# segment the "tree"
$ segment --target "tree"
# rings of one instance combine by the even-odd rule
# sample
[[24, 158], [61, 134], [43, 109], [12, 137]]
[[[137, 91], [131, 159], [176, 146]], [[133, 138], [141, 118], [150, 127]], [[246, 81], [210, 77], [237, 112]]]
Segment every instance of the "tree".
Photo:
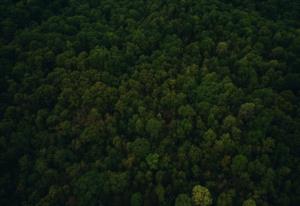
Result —
[[183, 193], [184, 194], [179, 194], [176, 198], [175, 202], [175, 206], [192, 206], [192, 202], [190, 197], [188, 195]]
[[95, 171], [90, 171], [79, 177], [79, 179], [75, 182], [75, 186], [74, 188], [76, 197], [77, 197], [79, 205], [89, 205], [94, 206], [92, 205], [97, 205], [101, 197], [101, 194], [104, 181], [103, 176], [99, 173]]
[[150, 150], [150, 144], [148, 140], [144, 138], [136, 138], [133, 142], [129, 143], [128, 144], [128, 150], [133, 153], [136, 157], [136, 158], [140, 159], [144, 158], [149, 152]]
[[200, 47], [202, 52], [207, 56], [209, 56], [215, 46], [215, 44], [213, 40], [209, 37], [205, 37], [200, 43]]
[[242, 206], [256, 206], [256, 203], [254, 199], [250, 198], [251, 199], [248, 199], [244, 201]]
[[181, 106], [178, 110], [178, 114], [183, 117], [192, 117], [196, 115], [194, 114], [196, 114], [194, 110], [190, 105], [185, 105], [187, 106]]
[[239, 118], [242, 120], [247, 120], [251, 118], [254, 114], [255, 108], [255, 104], [253, 103], [245, 103], [240, 106], [239, 114]]
[[192, 145], [189, 150], [188, 156], [191, 163], [196, 165], [197, 164], [198, 164], [201, 158], [201, 152], [200, 148], [194, 145]]
[[159, 134], [162, 128], [162, 122], [155, 118], [152, 118], [148, 120], [146, 124], [146, 130], [150, 135], [152, 137], [158, 137]]
[[137, 192], [131, 195], [130, 205], [133, 206], [141, 206], [143, 205], [143, 201], [142, 194], [139, 192]]
[[219, 55], [223, 55], [226, 54], [226, 53], [228, 49], [228, 44], [225, 42], [219, 42], [217, 46], [217, 52]]
[[165, 200], [165, 191], [164, 187], [160, 184], [155, 187], [155, 192], [157, 196], [157, 198], [160, 204], [163, 204]]
[[211, 129], [208, 129], [205, 133], [203, 137], [205, 141], [204, 144], [209, 145], [207, 146], [213, 145], [215, 141], [217, 136], [216, 137], [216, 133]]
[[228, 115], [223, 121], [223, 128], [226, 130], [228, 130], [235, 126], [236, 126], [236, 118], [234, 116], [230, 115]]
[[210, 193], [208, 189], [200, 185], [197, 185], [193, 187], [192, 193], [192, 197], [193, 201], [196, 206], [208, 206], [212, 204], [212, 198]]
[[150, 154], [146, 157], [146, 161], [150, 169], [155, 170], [157, 169], [159, 160], [159, 155], [156, 153], [152, 154], [154, 153]]
[[231, 191], [227, 191], [222, 193], [218, 196], [217, 202], [217, 206], [229, 206], [233, 205], [233, 199], [235, 195], [235, 191], [233, 190], [229, 190]]
[[239, 174], [244, 171], [245, 171], [247, 167], [248, 161], [247, 157], [241, 154], [234, 156], [231, 166], [231, 170], [232, 168], [233, 173], [238, 174]]
[[128, 184], [129, 177], [127, 172], [114, 172], [108, 171], [103, 174], [103, 175], [105, 179], [103, 186], [103, 188], [104, 192], [108, 195], [119, 195], [127, 188]]

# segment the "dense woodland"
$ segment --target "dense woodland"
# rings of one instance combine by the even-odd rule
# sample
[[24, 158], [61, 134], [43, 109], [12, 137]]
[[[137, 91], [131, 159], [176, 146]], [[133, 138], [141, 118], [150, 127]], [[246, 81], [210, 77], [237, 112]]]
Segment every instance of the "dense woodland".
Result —
[[300, 1], [294, 0], [126, 0], [1, 0], [0, 9], [0, 205], [45, 206], [108, 206], [112, 205], [149, 206], [210, 206], [299, 206], [300, 199]]

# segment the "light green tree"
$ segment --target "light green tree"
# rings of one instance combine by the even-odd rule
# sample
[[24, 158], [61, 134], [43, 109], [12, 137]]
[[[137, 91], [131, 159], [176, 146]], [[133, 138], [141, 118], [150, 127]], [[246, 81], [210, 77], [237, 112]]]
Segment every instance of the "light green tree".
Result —
[[212, 204], [212, 198], [210, 193], [208, 189], [207, 188], [200, 185], [195, 185], [192, 191], [192, 197], [193, 201], [196, 206], [208, 206]]

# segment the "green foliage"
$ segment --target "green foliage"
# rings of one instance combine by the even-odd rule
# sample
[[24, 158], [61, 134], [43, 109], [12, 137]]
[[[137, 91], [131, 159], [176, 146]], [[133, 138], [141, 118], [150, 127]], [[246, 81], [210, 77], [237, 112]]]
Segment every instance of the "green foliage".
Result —
[[227, 53], [228, 49], [228, 44], [225, 42], [219, 42], [217, 46], [217, 52], [219, 55], [223, 55]]
[[150, 154], [146, 157], [146, 161], [149, 167], [149, 168], [154, 170], [157, 169], [159, 161], [159, 155], [155, 153], [154, 154]]
[[233, 205], [233, 200], [235, 195], [235, 191], [229, 190], [231, 191], [221, 193], [218, 198], [217, 201], [217, 206], [229, 206]]
[[137, 158], [143, 158], [149, 153], [150, 149], [150, 144], [148, 140], [144, 138], [137, 138], [131, 143], [129, 143], [128, 147], [129, 151], [133, 153]]
[[242, 172], [246, 170], [248, 161], [247, 159], [248, 158], [243, 155], [236, 155], [233, 159], [231, 166], [232, 171], [236, 174], [240, 174]]
[[156, 137], [158, 136], [160, 132], [162, 127], [162, 123], [158, 120], [156, 118], [152, 118], [148, 120], [146, 124], [146, 130], [150, 135], [152, 137]]
[[156, 186], [155, 190], [158, 200], [160, 204], [163, 204], [165, 200], [165, 191], [164, 187], [160, 184]]
[[137, 193], [132, 194], [130, 204], [132, 206], [141, 206], [143, 205], [143, 201], [141, 193], [137, 192]]
[[255, 105], [254, 103], [244, 103], [246, 104], [242, 104], [239, 111], [239, 118], [242, 120], [247, 120], [252, 117], [254, 113]]
[[100, 194], [103, 192], [103, 182], [105, 181], [103, 176], [99, 173], [95, 171], [90, 171], [83, 175], [76, 181], [75, 186], [75, 195], [79, 198], [78, 200], [78, 204], [83, 206], [84, 205], [97, 205], [99, 200], [100, 200], [101, 196]]
[[191, 198], [186, 194], [179, 194], [176, 198], [175, 202], [175, 206], [192, 206]]
[[251, 198], [243, 202], [243, 206], [256, 206], [256, 204], [255, 200], [254, 200]]
[[193, 201], [196, 206], [208, 206], [212, 204], [212, 198], [210, 193], [208, 189], [200, 185], [197, 185], [193, 187], [192, 194]]
[[[203, 0], [199, 1], [185, 0], [156, 1], [128, 0], [51, 0], [1, 0], [0, 8], [0, 205], [146, 205], [256, 205], [299, 205], [300, 199], [299, 177], [300, 117], [300, 88], [300, 55], [299, 4], [297, 0], [244, 0]], [[207, 187], [196, 185], [200, 182]]]

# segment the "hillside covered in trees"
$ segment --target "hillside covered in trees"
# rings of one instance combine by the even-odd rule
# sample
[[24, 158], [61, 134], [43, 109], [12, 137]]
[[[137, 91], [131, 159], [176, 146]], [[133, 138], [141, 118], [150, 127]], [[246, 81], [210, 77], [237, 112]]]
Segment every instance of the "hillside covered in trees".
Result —
[[125, 0], [1, 0], [0, 7], [0, 206], [27, 206], [157, 206], [299, 206], [300, 200], [300, 2], [296, 0]]

